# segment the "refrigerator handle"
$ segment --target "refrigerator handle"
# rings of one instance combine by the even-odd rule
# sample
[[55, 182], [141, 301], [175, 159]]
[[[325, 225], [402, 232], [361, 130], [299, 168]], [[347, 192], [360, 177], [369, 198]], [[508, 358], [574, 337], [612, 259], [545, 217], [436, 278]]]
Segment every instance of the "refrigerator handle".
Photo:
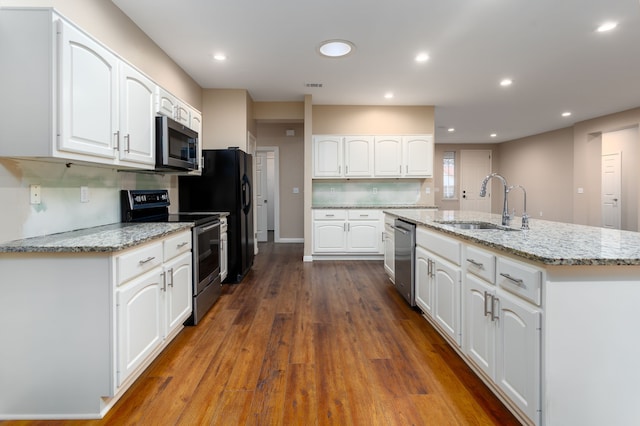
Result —
[[[251, 208], [252, 202], [252, 188], [251, 183], [246, 174], [242, 177], [243, 182], [242, 187], [243, 188], [242, 201], [243, 206], [242, 206], [244, 214], [249, 214]], [[247, 195], [247, 188], [248, 190], [248, 198]]]

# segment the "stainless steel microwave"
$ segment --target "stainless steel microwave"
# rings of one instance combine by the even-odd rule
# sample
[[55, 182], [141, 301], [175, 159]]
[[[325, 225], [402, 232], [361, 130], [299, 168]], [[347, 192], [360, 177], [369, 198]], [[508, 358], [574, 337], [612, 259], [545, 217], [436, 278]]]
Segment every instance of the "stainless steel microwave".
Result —
[[199, 145], [198, 133], [170, 118], [165, 116], [158, 116], [156, 119], [156, 170], [178, 171], [182, 170], [187, 171], [198, 170], [199, 163], [198, 158], [198, 143]]

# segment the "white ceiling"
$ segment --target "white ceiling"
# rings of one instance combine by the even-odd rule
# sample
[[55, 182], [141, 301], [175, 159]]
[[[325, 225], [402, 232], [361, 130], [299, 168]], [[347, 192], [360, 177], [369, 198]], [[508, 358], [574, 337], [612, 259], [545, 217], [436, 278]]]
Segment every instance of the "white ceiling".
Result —
[[[312, 94], [313, 104], [358, 105], [436, 105], [436, 142], [476, 143], [505, 141], [569, 126], [579, 121], [640, 106], [640, 4], [637, 0], [234, 0], [112, 0], [203, 88], [246, 88], [255, 101], [302, 101], [305, 94]], [[340, 59], [321, 58], [316, 51], [321, 40], [348, 39], [356, 45], [355, 53]], [[618, 27], [609, 33], [596, 33], [597, 26], [608, 20], [618, 21]], [[414, 58], [419, 52], [427, 52], [431, 58], [424, 64], [415, 63]], [[224, 52], [228, 58], [225, 62], [213, 61], [212, 54]], [[499, 86], [500, 79], [513, 78], [513, 85], [506, 88]], [[322, 83], [323, 88], [307, 88], [306, 83]], [[389, 91], [395, 94], [389, 101], [382, 96]], [[560, 116], [565, 110], [573, 113], [568, 119]]]

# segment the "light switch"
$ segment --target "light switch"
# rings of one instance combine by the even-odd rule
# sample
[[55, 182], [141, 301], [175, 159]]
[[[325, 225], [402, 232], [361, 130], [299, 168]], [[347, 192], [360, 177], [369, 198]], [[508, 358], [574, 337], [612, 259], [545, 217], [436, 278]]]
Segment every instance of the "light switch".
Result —
[[87, 186], [81, 186], [80, 189], [80, 199], [81, 203], [85, 203], [89, 202], [90, 197], [89, 196], [89, 187]]
[[298, 187], [294, 187], [293, 189], [293, 193], [296, 194], [300, 193], [299, 192], [299, 188]]

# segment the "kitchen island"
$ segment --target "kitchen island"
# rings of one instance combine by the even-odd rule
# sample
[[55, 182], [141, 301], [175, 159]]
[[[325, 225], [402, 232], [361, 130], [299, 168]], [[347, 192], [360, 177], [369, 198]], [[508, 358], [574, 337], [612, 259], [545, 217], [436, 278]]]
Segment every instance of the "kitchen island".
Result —
[[0, 419], [28, 419], [101, 418], [152, 361], [178, 333], [191, 313], [192, 283], [191, 223], [117, 223], [0, 244], [0, 304]]
[[[418, 229], [416, 253], [416, 303], [426, 317], [470, 366], [524, 423], [546, 425], [623, 425], [640, 424], [640, 386], [640, 370], [637, 363], [640, 358], [640, 338], [637, 330], [640, 319], [640, 233], [530, 219], [530, 230], [520, 230], [520, 218], [513, 219], [509, 227], [502, 228], [500, 215], [475, 212], [385, 209], [385, 214], [415, 223]], [[498, 229], [460, 229], [455, 223], [492, 223]], [[448, 297], [441, 303], [437, 292], [441, 290]]]

